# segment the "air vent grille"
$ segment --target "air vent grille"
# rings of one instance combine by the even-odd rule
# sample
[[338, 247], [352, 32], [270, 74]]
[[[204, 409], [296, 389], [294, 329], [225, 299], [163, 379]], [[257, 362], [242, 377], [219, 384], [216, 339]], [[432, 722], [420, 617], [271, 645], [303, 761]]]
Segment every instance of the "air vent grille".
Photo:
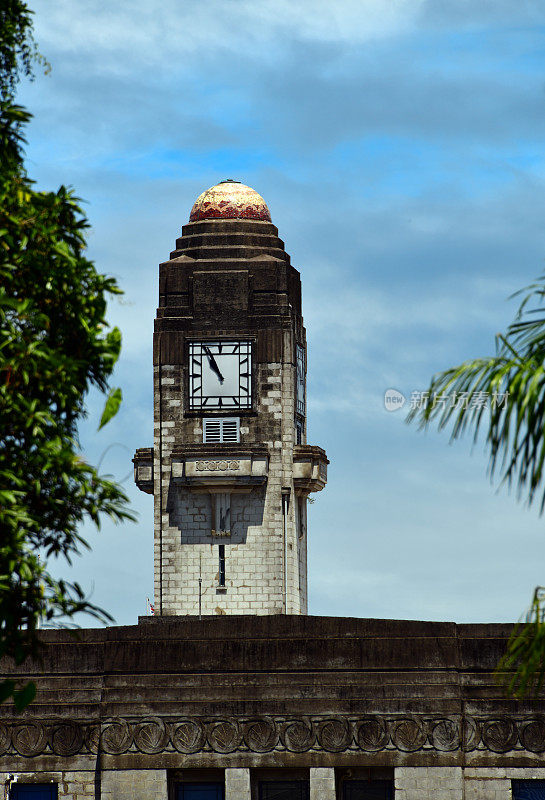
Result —
[[207, 419], [203, 420], [203, 442], [212, 444], [215, 443], [238, 443], [240, 438], [239, 418], [222, 418], [220, 419]]

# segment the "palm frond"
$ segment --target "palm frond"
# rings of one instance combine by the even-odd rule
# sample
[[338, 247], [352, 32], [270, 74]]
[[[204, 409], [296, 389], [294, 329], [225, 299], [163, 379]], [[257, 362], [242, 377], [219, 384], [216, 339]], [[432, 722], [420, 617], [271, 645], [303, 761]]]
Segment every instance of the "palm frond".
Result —
[[[472, 360], [438, 374], [432, 378], [428, 391], [429, 403], [411, 408], [406, 421], [417, 421], [421, 429], [436, 421], [440, 430], [451, 426], [451, 440], [458, 439], [470, 429], [473, 433], [473, 440], [477, 441], [480, 431], [486, 430], [486, 446], [489, 452], [489, 472], [491, 476], [501, 471], [501, 483], [515, 487], [519, 498], [525, 497], [530, 505], [541, 492], [540, 513], [545, 509], [545, 490], [543, 476], [545, 457], [545, 367], [545, 275], [521, 292], [526, 293], [520, 305], [514, 321], [504, 335], [498, 334], [495, 341], [495, 355]], [[541, 303], [537, 308], [528, 308], [532, 300]]]
[[496, 669], [495, 674], [499, 682], [503, 684], [509, 694], [519, 698], [529, 695], [535, 696], [539, 694], [545, 679], [545, 587], [537, 587], [534, 593], [533, 600], [524, 620], [515, 627], [509, 639], [506, 652], [500, 661]]

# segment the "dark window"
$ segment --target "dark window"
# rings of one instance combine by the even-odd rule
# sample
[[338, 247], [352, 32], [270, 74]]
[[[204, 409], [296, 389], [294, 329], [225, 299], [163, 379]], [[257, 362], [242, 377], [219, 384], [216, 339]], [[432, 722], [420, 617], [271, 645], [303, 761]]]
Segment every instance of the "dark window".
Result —
[[183, 784], [178, 784], [176, 792], [176, 800], [224, 800], [224, 786], [219, 783], [185, 783]]
[[301, 422], [300, 421], [296, 421], [296, 444], [301, 446], [302, 442], [303, 426]]
[[309, 785], [308, 781], [300, 780], [290, 780], [286, 781], [263, 781], [259, 783], [259, 800], [309, 800]]
[[343, 792], [342, 796], [343, 800], [393, 800], [394, 794], [393, 782], [388, 780], [348, 780], [343, 783]]
[[10, 800], [57, 800], [57, 784], [47, 783], [49, 784], [23, 784], [15, 783], [11, 785], [10, 794]]
[[219, 586], [224, 587], [225, 585], [225, 545], [219, 545]]
[[513, 800], [545, 800], [545, 780], [512, 780], [512, 796]]

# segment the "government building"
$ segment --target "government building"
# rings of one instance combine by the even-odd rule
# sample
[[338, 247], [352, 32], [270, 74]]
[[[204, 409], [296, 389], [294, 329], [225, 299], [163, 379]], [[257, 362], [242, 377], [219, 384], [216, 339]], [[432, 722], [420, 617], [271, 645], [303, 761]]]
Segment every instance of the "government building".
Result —
[[302, 315], [301, 282], [260, 194], [237, 181], [226, 180], [199, 195], [168, 259], [159, 266], [159, 302], [153, 336], [154, 438], [134, 454], [134, 476], [138, 488], [154, 497], [154, 614], [132, 626], [82, 630], [76, 639], [69, 631], [43, 631], [47, 648], [43, 664], [25, 664], [15, 672], [38, 682], [37, 699], [20, 715], [7, 703], [0, 707], [0, 778], [6, 800], [432, 800], [545, 800], [545, 701], [530, 699], [518, 702], [506, 696], [492, 677], [512, 626], [307, 616], [307, 500], [326, 486], [328, 459], [322, 447], [307, 441], [306, 336]]

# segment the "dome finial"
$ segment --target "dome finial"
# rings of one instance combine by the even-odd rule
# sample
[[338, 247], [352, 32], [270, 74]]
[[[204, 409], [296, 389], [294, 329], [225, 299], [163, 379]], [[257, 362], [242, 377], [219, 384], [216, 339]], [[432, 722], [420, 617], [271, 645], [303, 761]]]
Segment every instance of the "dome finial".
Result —
[[206, 219], [247, 219], [271, 222], [270, 212], [263, 198], [255, 190], [239, 181], [230, 178], [222, 181], [208, 189], [199, 196], [192, 208], [189, 221], [194, 222]]

